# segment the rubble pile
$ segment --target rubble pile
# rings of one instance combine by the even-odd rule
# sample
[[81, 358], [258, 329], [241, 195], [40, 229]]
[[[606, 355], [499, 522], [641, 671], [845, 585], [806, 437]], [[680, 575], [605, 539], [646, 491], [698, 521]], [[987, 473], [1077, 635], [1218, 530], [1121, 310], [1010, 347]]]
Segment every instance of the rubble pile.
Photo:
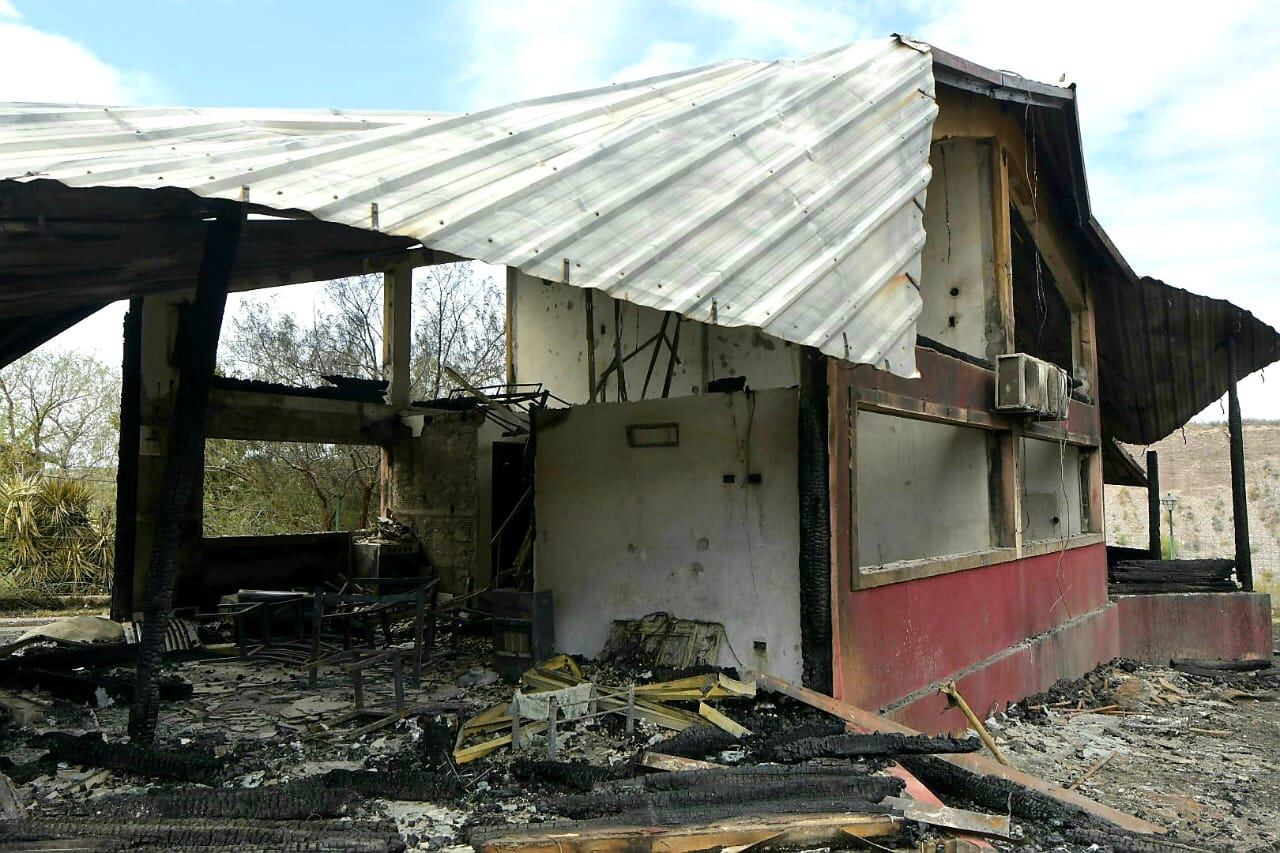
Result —
[[[1173, 835], [1196, 849], [1273, 850], [1280, 825], [1280, 671], [1276, 666], [1243, 673], [1208, 662], [1176, 662], [1169, 667], [1119, 660], [1094, 670], [1082, 679], [1060, 683], [1047, 693], [1024, 700], [986, 723], [1016, 765], [1167, 827]], [[1037, 835], [1046, 850], [1061, 844], [1064, 832], [1056, 830]]]
[[[407, 685], [403, 710], [377, 729], [352, 716], [353, 684], [342, 668], [322, 669], [312, 687], [306, 665], [197, 649], [167, 656], [165, 677], [186, 687], [163, 705], [155, 748], [128, 743], [126, 707], [106, 692], [60, 699], [35, 681], [0, 688], [0, 700], [28, 702], [39, 714], [0, 721], [0, 836], [31, 849], [61, 849], [70, 839], [85, 849], [475, 850], [487, 853], [721, 849], [746, 845], [910, 850], [1243, 849], [1265, 842], [1280, 813], [1246, 805], [1262, 786], [1278, 791], [1275, 765], [1229, 733], [1223, 716], [1256, 706], [1277, 687], [1272, 671], [1200, 674], [1118, 663], [992, 717], [986, 727], [1016, 767], [1169, 828], [1168, 836], [1135, 835], [1050, 794], [1027, 792], [1015, 776], [984, 775], [994, 763], [977, 737], [924, 737], [887, 722], [875, 731], [858, 722], [873, 715], [766, 676], [704, 666], [655, 672], [558, 656], [530, 668], [515, 686], [491, 676], [489, 639], [459, 634], [437, 644], [417, 686]], [[106, 666], [69, 669], [88, 682], [128, 679], [128, 662], [105, 654]], [[1216, 776], [1212, 793], [1193, 798], [1163, 786], [1183, 774]], [[366, 703], [375, 704], [393, 690], [390, 672], [371, 666], [362, 680]], [[45, 652], [38, 644], [14, 650], [14, 658]], [[1149, 760], [1164, 765], [1159, 775], [1142, 769]]]

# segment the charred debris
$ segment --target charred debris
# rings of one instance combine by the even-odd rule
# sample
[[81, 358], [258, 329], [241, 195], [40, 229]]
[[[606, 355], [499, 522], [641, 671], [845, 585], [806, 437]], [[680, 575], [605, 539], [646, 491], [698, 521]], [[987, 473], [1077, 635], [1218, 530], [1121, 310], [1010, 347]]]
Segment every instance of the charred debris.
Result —
[[[0, 836], [8, 849], [380, 850], [470, 848], [487, 853], [838, 847], [909, 850], [1055, 849], [1191, 850], [1151, 824], [999, 762], [978, 737], [924, 736], [870, 712], [764, 674], [708, 666], [687, 644], [653, 643], [639, 628], [673, 624], [665, 615], [617, 625], [607, 650], [594, 662], [554, 654], [505, 679], [493, 667], [511, 668], [479, 596], [442, 605], [409, 582], [398, 592], [317, 591], [302, 600], [249, 593], [215, 619], [175, 618], [166, 631], [159, 726], [154, 745], [132, 744], [125, 731], [137, 632], [128, 626], [104, 642], [96, 619], [79, 617], [77, 627], [32, 632], [1, 648], [0, 703], [8, 719], [0, 724]], [[1223, 670], [1198, 662], [1179, 662], [1181, 674], [1213, 684], [1249, 682], [1273, 690], [1270, 673]], [[1019, 719], [1052, 715], [1070, 702], [1050, 696], [1028, 701]], [[682, 633], [696, 644], [707, 627]]]

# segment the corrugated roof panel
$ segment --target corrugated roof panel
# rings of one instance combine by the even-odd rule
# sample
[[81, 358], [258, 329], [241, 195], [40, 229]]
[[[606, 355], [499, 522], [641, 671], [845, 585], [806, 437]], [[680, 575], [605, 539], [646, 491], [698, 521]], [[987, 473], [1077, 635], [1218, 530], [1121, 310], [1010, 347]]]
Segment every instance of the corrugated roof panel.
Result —
[[74, 187], [182, 187], [202, 197], [240, 199], [246, 190], [253, 203], [361, 228], [375, 227], [433, 248], [558, 281], [569, 258], [572, 284], [602, 290], [628, 301], [727, 326], [747, 325], [852, 361], [870, 363], [902, 375], [914, 375], [914, 324], [921, 308], [918, 288], [931, 128], [937, 112], [928, 50], [893, 40], [859, 43], [794, 62], [734, 62], [459, 116], [427, 113], [63, 107], [12, 104], [0, 110], [0, 156], [6, 178], [51, 178]]

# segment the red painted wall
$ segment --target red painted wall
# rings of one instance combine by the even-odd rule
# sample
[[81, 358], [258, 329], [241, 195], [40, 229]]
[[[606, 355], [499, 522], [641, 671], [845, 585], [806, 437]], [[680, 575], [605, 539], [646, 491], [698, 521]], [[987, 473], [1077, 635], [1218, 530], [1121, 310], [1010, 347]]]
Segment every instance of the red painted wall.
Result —
[[[1034, 642], [1020, 644], [956, 680], [958, 690], [979, 716], [985, 717], [1015, 701], [1046, 690], [1054, 683], [1065, 678], [1075, 678], [1118, 655], [1118, 610], [1114, 605], [1090, 611], [1086, 616], [1038, 637]], [[890, 711], [888, 717], [927, 733], [948, 731], [962, 733], [968, 728], [968, 722], [958, 709], [948, 707], [946, 698], [935, 690], [926, 692], [911, 702]]]
[[1116, 597], [1120, 619], [1120, 655], [1163, 664], [1176, 658], [1239, 660], [1269, 660], [1273, 650], [1271, 600], [1265, 593], [1180, 593]]
[[[1021, 642], [1107, 605], [1105, 545], [1099, 544], [1016, 561], [852, 592], [847, 577], [837, 579], [837, 696], [865, 708], [877, 709], [1004, 651]], [[1115, 652], [1115, 622], [1113, 618], [1092, 626], [1083, 635], [1073, 629], [1066, 636], [1099, 636], [1079, 647], [1081, 662], [1093, 656], [1092, 648], [1102, 641], [1097, 653]], [[1047, 672], [1061, 671], [1054, 661], [1035, 659], [1034, 669]], [[1039, 656], [1073, 649], [1059, 642], [1034, 653]], [[1007, 692], [1015, 692], [1028, 678], [1009, 679]], [[1002, 690], [998, 683], [983, 692], [999, 699]], [[1009, 694], [1003, 701], [1022, 697]], [[1015, 664], [1001, 663], [1006, 670]]]

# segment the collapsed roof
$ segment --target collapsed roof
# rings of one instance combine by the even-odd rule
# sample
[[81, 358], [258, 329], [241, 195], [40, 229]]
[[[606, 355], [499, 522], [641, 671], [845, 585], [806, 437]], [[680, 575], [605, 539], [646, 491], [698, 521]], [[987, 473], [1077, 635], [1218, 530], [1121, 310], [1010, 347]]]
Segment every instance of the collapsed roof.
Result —
[[[60, 252], [62, 281], [53, 283], [40, 232], [74, 235], [105, 217], [132, 229], [155, 202], [144, 193], [124, 197], [103, 188], [185, 189], [161, 202], [179, 206], [207, 199], [245, 200], [286, 215], [361, 229], [343, 238], [358, 244], [369, 231], [558, 281], [568, 258], [571, 282], [633, 302], [723, 326], [744, 325], [854, 361], [873, 363], [907, 376], [914, 372], [914, 322], [922, 305], [917, 291], [931, 128], [936, 112], [928, 52], [888, 40], [860, 43], [794, 62], [736, 62], [462, 115], [218, 110], [10, 107], [0, 119], [0, 150], [21, 183], [4, 187], [3, 218], [44, 219], [33, 231], [35, 251], [6, 264], [5, 274], [61, 305], [84, 287], [114, 298], [161, 278], [187, 284], [199, 255], [174, 258], [172, 245], [153, 242], [88, 273]], [[272, 264], [273, 246], [241, 248], [240, 270]], [[13, 311], [11, 288], [0, 291], [0, 311]], [[253, 221], [245, 237], [263, 229]]]
[[[515, 267], [533, 276], [595, 288], [627, 301], [719, 325], [756, 327], [775, 336], [908, 377], [914, 374], [915, 323], [922, 307], [918, 287], [935, 83], [1020, 103], [1064, 219], [1079, 229], [1099, 295], [1099, 355], [1105, 432], [1133, 444], [1156, 440], [1182, 424], [1226, 390], [1225, 334], [1234, 333], [1242, 375], [1280, 358], [1280, 336], [1245, 310], [1136, 277], [1090, 215], [1073, 91], [987, 70], [922, 43], [896, 38], [855, 44], [800, 60], [770, 63], [739, 61], [461, 115], [430, 113], [127, 108], [16, 104], [0, 107], [0, 247], [0, 363], [8, 363], [112, 300], [192, 285], [199, 262], [205, 221], [225, 201], [244, 203], [254, 215], [241, 240], [234, 287], [246, 288], [351, 275], [415, 249], [426, 263], [467, 258]], [[1152, 336], [1163, 338], [1159, 353], [1141, 343]], [[1163, 313], [1149, 311], [1153, 299], [1169, 306]]]

